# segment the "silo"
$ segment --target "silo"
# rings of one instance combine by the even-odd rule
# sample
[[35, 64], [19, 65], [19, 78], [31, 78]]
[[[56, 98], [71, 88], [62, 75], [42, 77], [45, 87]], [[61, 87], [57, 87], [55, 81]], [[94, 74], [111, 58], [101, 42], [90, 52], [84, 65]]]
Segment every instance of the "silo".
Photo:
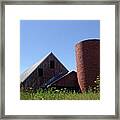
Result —
[[100, 40], [98, 39], [87, 39], [89, 40], [85, 40], [80, 42], [75, 45], [76, 59], [77, 68], [77, 72], [78, 82], [82, 92], [86, 91], [87, 89], [88, 91], [89, 86], [93, 86], [94, 84], [94, 82], [99, 74], [100, 74]]

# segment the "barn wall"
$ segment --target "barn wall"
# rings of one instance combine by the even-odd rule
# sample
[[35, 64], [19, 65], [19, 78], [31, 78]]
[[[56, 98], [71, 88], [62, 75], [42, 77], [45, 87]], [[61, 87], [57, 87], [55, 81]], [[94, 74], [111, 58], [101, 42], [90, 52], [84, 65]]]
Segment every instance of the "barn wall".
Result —
[[77, 78], [77, 73], [74, 71], [73, 71], [69, 73], [63, 77], [52, 86], [63, 87], [69, 88], [67, 87], [79, 89], [78, 79]]
[[95, 80], [96, 80], [97, 77], [100, 73], [100, 41], [98, 40], [85, 40], [87, 41], [83, 41], [77, 44], [76, 43], [75, 49], [76, 53], [76, 57], [77, 71], [77, 75], [79, 84], [82, 91], [86, 91], [88, 88], [88, 87], [93, 85]]
[[[41, 85], [54, 76], [60, 73], [61, 72], [64, 74], [66, 74], [68, 71], [58, 60], [55, 56], [54, 58], [54, 55], [50, 55], [35, 69], [34, 71], [24, 82], [26, 83], [24, 83], [27, 89], [27, 87], [39, 88]], [[52, 68], [50, 68], [50, 60], [54, 60], [55, 65], [54, 69]], [[39, 76], [38, 70], [39, 68], [43, 68], [43, 76]]]

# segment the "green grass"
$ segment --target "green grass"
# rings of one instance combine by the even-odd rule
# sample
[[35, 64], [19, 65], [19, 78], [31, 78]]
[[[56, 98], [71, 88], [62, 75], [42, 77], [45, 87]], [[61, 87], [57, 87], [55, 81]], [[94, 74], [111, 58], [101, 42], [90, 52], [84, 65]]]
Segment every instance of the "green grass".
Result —
[[51, 89], [45, 90], [41, 89], [36, 91], [37, 92], [29, 91], [21, 91], [20, 94], [20, 99], [23, 100], [99, 100], [100, 98], [100, 94], [98, 91], [97, 93], [89, 91], [89, 92], [84, 93], [80, 93], [73, 90], [61, 89], [62, 90], [54, 89], [54, 91], [51, 87]]

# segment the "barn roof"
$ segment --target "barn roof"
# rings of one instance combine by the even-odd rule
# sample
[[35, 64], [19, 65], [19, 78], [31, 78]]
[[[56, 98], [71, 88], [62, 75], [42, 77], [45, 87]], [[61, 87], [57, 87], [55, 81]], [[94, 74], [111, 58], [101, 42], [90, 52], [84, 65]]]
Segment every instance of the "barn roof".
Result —
[[55, 77], [53, 77], [46, 82], [44, 88], [45, 86], [48, 87], [57, 82], [66, 76], [72, 74], [73, 73], [77, 73], [75, 71], [71, 71], [63, 75], [60, 73], [61, 74]]
[[56, 56], [51, 52], [48, 54], [42, 59], [34, 64], [24, 72], [20, 75], [20, 81], [23, 82], [35, 69], [41, 64], [43, 64], [41, 63], [51, 55], [53, 56], [64, 66], [56, 57]]

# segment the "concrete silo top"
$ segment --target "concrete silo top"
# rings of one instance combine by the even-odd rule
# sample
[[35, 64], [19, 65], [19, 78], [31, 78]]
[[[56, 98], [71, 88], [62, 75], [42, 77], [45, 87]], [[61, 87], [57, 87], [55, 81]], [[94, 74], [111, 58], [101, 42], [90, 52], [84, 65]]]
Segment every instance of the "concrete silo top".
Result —
[[77, 43], [76, 43], [75, 47], [76, 46], [79, 44], [86, 42], [90, 42], [93, 41], [91, 42], [96, 41], [94, 42], [98, 41], [99, 43], [100, 39], [98, 38], [88, 38], [90, 39], [85, 39], [81, 40]]

